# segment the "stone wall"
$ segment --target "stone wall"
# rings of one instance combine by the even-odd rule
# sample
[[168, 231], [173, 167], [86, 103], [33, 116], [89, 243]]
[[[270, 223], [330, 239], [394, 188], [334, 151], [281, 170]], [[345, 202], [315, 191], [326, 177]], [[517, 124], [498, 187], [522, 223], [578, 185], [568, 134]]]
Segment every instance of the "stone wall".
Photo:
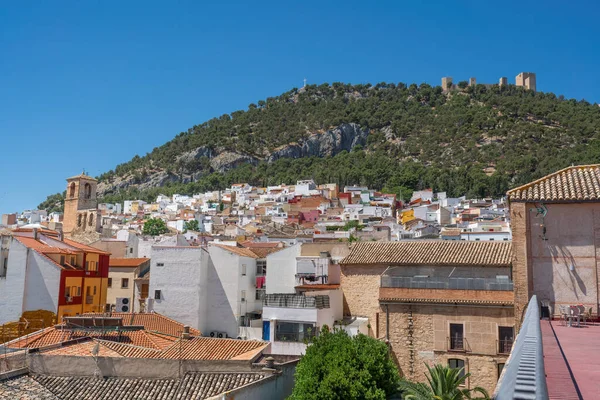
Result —
[[536, 208], [540, 203], [514, 203], [510, 205], [513, 234], [513, 276], [515, 291], [515, 301], [517, 326], [522, 318], [525, 307], [533, 294], [537, 295], [540, 302], [547, 303], [555, 317], [560, 316], [559, 305], [583, 304], [587, 308], [592, 308], [594, 316], [598, 311], [598, 281], [599, 277], [598, 264], [600, 257], [600, 203], [546, 204], [547, 212], [543, 218], [538, 213]]
[[[370, 326], [369, 331], [369, 336], [376, 336], [376, 325], [377, 315], [380, 311], [379, 302], [380, 275], [386, 270], [387, 266], [383, 265], [379, 266], [346, 266], [342, 265], [340, 281], [344, 294], [344, 316], [359, 316], [368, 317]], [[382, 337], [385, 331], [379, 330], [378, 337]]]

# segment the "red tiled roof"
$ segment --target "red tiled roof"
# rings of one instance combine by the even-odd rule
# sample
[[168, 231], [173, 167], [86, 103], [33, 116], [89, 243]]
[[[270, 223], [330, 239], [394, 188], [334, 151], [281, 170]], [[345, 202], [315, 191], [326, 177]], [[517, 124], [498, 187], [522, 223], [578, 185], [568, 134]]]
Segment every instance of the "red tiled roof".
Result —
[[172, 359], [177, 359], [181, 357], [181, 354], [185, 354], [186, 359], [205, 360], [251, 359], [255, 355], [268, 346], [268, 343], [259, 341], [240, 340], [232, 339], [223, 339], [204, 337], [200, 337], [189, 340], [184, 340], [181, 344], [181, 349], [179, 343], [164, 351], [161, 358]]
[[251, 249], [234, 246], [230, 246], [217, 244], [214, 244], [211, 246], [220, 248], [228, 251], [235, 254], [245, 257], [255, 258], [259, 258]]
[[[145, 330], [175, 337], [179, 337], [183, 331], [184, 324], [169, 318], [159, 313], [112, 313], [111, 316], [122, 318], [123, 325], [128, 326], [133, 325], [144, 326]], [[190, 334], [193, 336], [199, 336], [202, 334], [196, 329], [190, 327]], [[86, 316], [103, 316], [104, 314], [87, 313], [82, 315]]]
[[150, 260], [150, 258], [115, 258], [111, 257], [109, 261], [109, 266], [112, 267], [137, 267], [141, 265]]
[[276, 248], [281, 246], [281, 242], [255, 242], [247, 240], [239, 243], [241, 246], [249, 248]]

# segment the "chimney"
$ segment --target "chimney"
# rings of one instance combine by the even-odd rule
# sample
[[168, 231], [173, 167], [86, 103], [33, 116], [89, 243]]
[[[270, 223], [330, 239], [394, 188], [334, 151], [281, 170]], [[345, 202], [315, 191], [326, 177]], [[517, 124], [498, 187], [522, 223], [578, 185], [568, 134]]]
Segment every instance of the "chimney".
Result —
[[275, 361], [273, 357], [270, 356], [265, 358], [265, 367], [262, 368], [263, 371], [270, 372], [274, 374], [280, 374], [281, 372], [280, 370], [276, 368], [275, 363]]
[[63, 241], [64, 237], [64, 234], [62, 230], [58, 230], [58, 239], [59, 241]]
[[33, 231], [33, 236], [34, 240], [38, 240], [38, 228], [33, 228], [32, 233]]
[[182, 339], [190, 339], [190, 327], [186, 325], [186, 326], [183, 327]]

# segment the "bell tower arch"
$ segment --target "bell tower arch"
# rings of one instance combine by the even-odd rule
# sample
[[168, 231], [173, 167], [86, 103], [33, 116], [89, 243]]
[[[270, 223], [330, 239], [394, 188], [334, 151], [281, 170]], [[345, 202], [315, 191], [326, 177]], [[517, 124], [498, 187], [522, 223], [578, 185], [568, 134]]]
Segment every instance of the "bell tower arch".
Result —
[[84, 210], [87, 220], [87, 215], [92, 209], [95, 213], [97, 209], [97, 180], [83, 173], [67, 179], [67, 187], [64, 207], [63, 226], [63, 230], [65, 234], [70, 235], [74, 230], [84, 228], [85, 230], [85, 224], [81, 223], [79, 216]]

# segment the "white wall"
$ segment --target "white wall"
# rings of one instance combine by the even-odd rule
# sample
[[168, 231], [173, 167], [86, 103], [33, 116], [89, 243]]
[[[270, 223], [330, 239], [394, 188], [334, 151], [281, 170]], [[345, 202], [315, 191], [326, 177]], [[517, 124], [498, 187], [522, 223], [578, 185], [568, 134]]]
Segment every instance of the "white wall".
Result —
[[[216, 246], [210, 246], [208, 250], [210, 255], [209, 272], [209, 283], [208, 320], [207, 325], [208, 331], [216, 331], [227, 332], [228, 337], [238, 337], [240, 316], [250, 312], [260, 311], [262, 307], [261, 301], [255, 301], [256, 259], [242, 256]], [[246, 290], [246, 297], [244, 302], [241, 301], [241, 290]], [[246, 264], [246, 276], [242, 275], [242, 264]]]
[[25, 277], [28, 249], [14, 238], [12, 238], [9, 253], [6, 278], [0, 278], [0, 315], [0, 324], [18, 320], [22, 314], [23, 308], [25, 285]]
[[[108, 276], [112, 281], [112, 285], [107, 290], [107, 294], [106, 303], [109, 304], [116, 305], [116, 298], [129, 298], [131, 304], [135, 303], [139, 303], [134, 295], [134, 287], [135, 271], [137, 267], [110, 267]], [[121, 286], [123, 278], [129, 279], [128, 288], [122, 288]]]
[[290, 247], [268, 255], [267, 260], [266, 289], [266, 294], [287, 293], [295, 293], [296, 279], [295, 281], [296, 267], [296, 257], [300, 256], [301, 248], [301, 244], [296, 244]]
[[58, 301], [60, 282], [61, 268], [36, 251], [30, 250], [29, 252], [25, 286], [23, 311], [31, 311], [43, 309], [57, 313], [58, 309]]
[[[207, 309], [208, 253], [200, 247], [168, 247], [154, 246], [151, 255], [152, 260], [149, 289], [149, 298], [155, 298], [155, 290], [161, 290], [161, 299], [154, 299], [152, 310], [165, 315], [182, 323], [198, 329], [204, 334], [206, 330]], [[160, 263], [165, 266], [156, 266]]]

